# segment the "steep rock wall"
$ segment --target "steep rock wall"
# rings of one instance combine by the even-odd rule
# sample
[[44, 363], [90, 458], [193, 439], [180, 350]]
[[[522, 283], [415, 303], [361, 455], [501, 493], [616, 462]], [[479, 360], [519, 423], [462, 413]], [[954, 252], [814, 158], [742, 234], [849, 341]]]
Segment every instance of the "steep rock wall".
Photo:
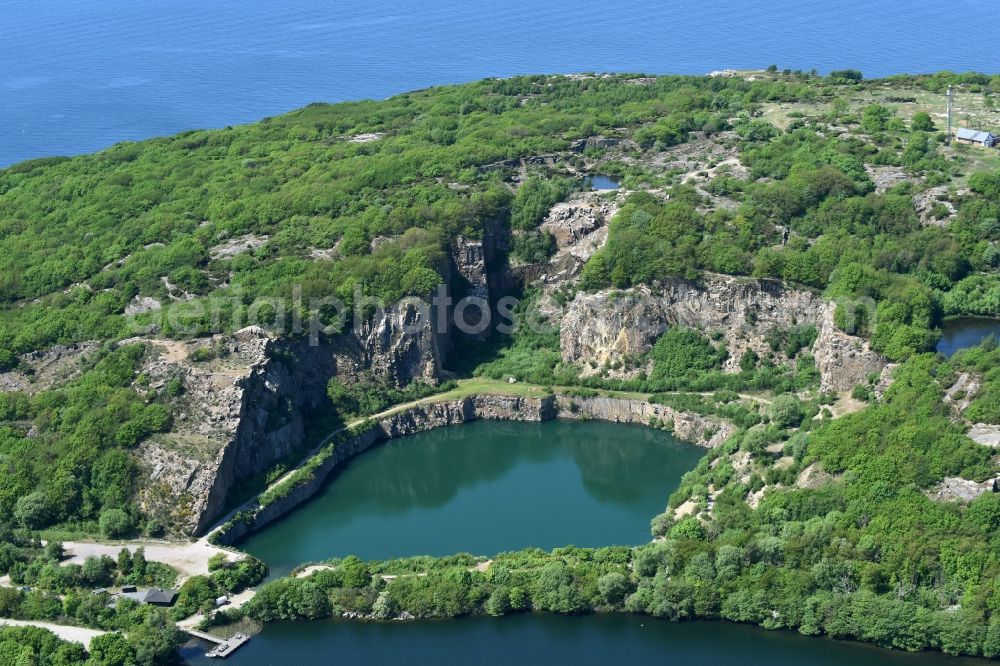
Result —
[[[436, 384], [449, 343], [448, 330], [435, 327], [436, 313], [404, 302], [335, 338], [311, 344], [308, 338], [276, 340], [256, 326], [208, 341], [185, 343], [166, 340], [149, 341], [160, 353], [143, 368], [155, 388], [163, 388], [172, 378], [180, 378], [185, 388], [170, 432], [151, 437], [138, 448], [136, 456], [147, 478], [139, 498], [141, 505], [172, 533], [189, 534], [203, 531], [221, 512], [234, 485], [267, 470], [305, 445], [305, 418], [326, 403], [326, 383], [334, 376], [348, 383], [372, 377], [400, 387], [417, 380]], [[204, 363], [191, 360], [194, 349], [207, 346], [223, 350], [220, 356]]]
[[660, 335], [671, 326], [692, 327], [707, 333], [719, 332], [730, 353], [723, 370], [736, 373], [740, 357], [749, 348], [762, 357], [773, 353], [764, 337], [773, 328], [789, 330], [799, 326], [816, 326], [818, 336], [813, 349], [821, 375], [821, 390], [848, 390], [872, 372], [882, 372], [887, 362], [865, 341], [837, 330], [833, 322], [834, 305], [809, 291], [789, 288], [776, 281], [707, 274], [701, 283], [673, 278], [654, 289], [644, 286], [622, 291], [614, 290], [578, 294], [561, 319], [561, 352], [564, 361], [582, 364], [584, 374], [594, 374], [606, 363], [647, 353]]
[[335, 374], [349, 383], [365, 377], [373, 377], [396, 386], [405, 386], [416, 380], [435, 384], [440, 376], [442, 364], [446, 358], [450, 347], [448, 317], [440, 317], [432, 295], [421, 299], [405, 300], [394, 305], [378, 315], [369, 317], [359, 322], [351, 329], [321, 346], [327, 346], [335, 361]]
[[677, 437], [691, 443], [711, 448], [725, 441], [735, 430], [735, 426], [723, 419], [686, 412], [679, 411], [664, 405], [655, 404], [642, 400], [624, 399], [607, 397], [573, 398], [560, 396], [558, 402], [559, 418], [581, 418], [601, 420], [619, 423], [627, 423], [649, 425], [653, 419], [662, 424], [673, 424], [672, 431]]

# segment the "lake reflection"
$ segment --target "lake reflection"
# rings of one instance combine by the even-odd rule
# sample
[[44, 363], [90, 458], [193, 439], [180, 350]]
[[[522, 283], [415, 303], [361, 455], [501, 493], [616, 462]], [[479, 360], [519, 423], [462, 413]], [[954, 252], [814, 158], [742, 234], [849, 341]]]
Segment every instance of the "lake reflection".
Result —
[[245, 540], [240, 547], [267, 561], [274, 573], [284, 572], [303, 562], [353, 554], [370, 559], [424, 554], [443, 555], [462, 551], [485, 555], [530, 546], [549, 548], [570, 544], [592, 546], [641, 543], [649, 539], [649, 520], [664, 509], [682, 474], [695, 465], [705, 451], [658, 430], [609, 423], [564, 421], [535, 423], [482, 421], [434, 430], [387, 442], [356, 458], [339, 471], [317, 497], [282, 520]]
[[949, 357], [960, 349], [979, 345], [982, 340], [991, 335], [995, 337], [1000, 336], [1000, 320], [991, 318], [971, 317], [953, 317], [945, 320], [942, 325], [942, 336], [936, 348], [937, 351]]

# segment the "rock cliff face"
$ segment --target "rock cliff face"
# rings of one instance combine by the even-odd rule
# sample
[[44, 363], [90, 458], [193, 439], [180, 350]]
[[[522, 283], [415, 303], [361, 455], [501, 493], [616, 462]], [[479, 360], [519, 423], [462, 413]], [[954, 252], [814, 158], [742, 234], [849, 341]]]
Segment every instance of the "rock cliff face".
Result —
[[[143, 369], [154, 388], [163, 388], [176, 377], [184, 387], [171, 431], [154, 436], [139, 447], [136, 455], [146, 476], [139, 502], [171, 532], [187, 534], [202, 532], [221, 511], [234, 484], [259, 474], [305, 446], [305, 417], [325, 405], [326, 385], [332, 376], [347, 382], [373, 378], [401, 387], [416, 380], [437, 383], [448, 344], [447, 328], [443, 334], [433, 325], [436, 312], [404, 303], [329, 341], [311, 345], [308, 340], [274, 339], [256, 326], [206, 342], [150, 341], [159, 352]], [[199, 346], [214, 349], [218, 357], [199, 362], [191, 355]]]
[[587, 418], [622, 423], [630, 423], [648, 425], [654, 420], [662, 424], [672, 424], [672, 432], [679, 438], [691, 443], [711, 448], [724, 441], [735, 431], [735, 427], [729, 422], [720, 419], [687, 412], [681, 412], [667, 406], [650, 403], [642, 400], [631, 400], [607, 397], [573, 398], [561, 396], [558, 401], [559, 418]]
[[636, 150], [640, 147], [630, 139], [599, 136], [595, 136], [574, 141], [571, 146], [571, 150], [577, 153], [582, 153], [588, 149], [599, 149], [608, 150], [613, 149]]
[[542, 421], [556, 418], [557, 412], [554, 398], [526, 398], [513, 396], [481, 395], [457, 400], [418, 406], [382, 420], [378, 426], [384, 438], [393, 438], [439, 427], [459, 424], [481, 419], [492, 420]]
[[405, 386], [416, 380], [436, 384], [449, 348], [449, 328], [437, 326], [438, 313], [430, 297], [421, 300], [403, 301], [394, 305], [379, 316], [372, 316], [356, 324], [354, 328], [337, 337], [328, 344], [335, 361], [335, 374], [349, 382], [370, 377], [398, 386]]
[[684, 326], [721, 334], [730, 355], [723, 369], [735, 373], [742, 354], [749, 348], [764, 357], [772, 352], [764, 337], [772, 329], [788, 330], [801, 326], [815, 326], [818, 334], [813, 350], [821, 373], [822, 390], [847, 390], [866, 377], [869, 372], [881, 372], [887, 364], [866, 342], [837, 330], [833, 323], [834, 306], [808, 291], [788, 288], [775, 281], [707, 275], [701, 284], [676, 278], [652, 290], [645, 286], [623, 291], [612, 290], [576, 296], [561, 321], [561, 351], [564, 362], [582, 363], [584, 374], [594, 374], [605, 363], [645, 354], [668, 327]]
[[538, 269], [540, 282], [547, 285], [555, 285], [577, 277], [586, 262], [607, 240], [607, 223], [617, 211], [619, 199], [609, 200], [595, 193], [573, 193], [568, 201], [557, 204], [550, 210], [540, 228], [553, 236], [557, 250], [546, 265]]
[[838, 329], [834, 322], [834, 303], [826, 303], [817, 326], [818, 335], [812, 349], [821, 378], [821, 391], [850, 391], [855, 385], [865, 382], [870, 374], [880, 375], [877, 391], [881, 396], [890, 381], [889, 375], [891, 368], [886, 359], [872, 349], [870, 343], [862, 338], [850, 335]]
[[319, 405], [325, 391], [323, 378], [333, 367], [329, 359], [325, 365], [292, 355], [260, 329], [253, 327], [213, 340], [213, 348], [221, 352], [218, 358], [197, 363], [189, 355], [204, 344], [154, 340], [150, 345], [161, 352], [143, 368], [156, 389], [177, 378], [183, 386], [183, 394], [178, 398], [179, 410], [170, 432], [155, 436], [138, 447], [137, 455], [149, 481], [142, 485], [141, 504], [171, 531], [189, 534], [203, 528], [220, 511], [234, 482], [265, 470], [301, 445], [304, 432], [303, 414]]
[[456, 271], [464, 280], [467, 284], [467, 296], [489, 299], [489, 286], [486, 268], [486, 253], [483, 242], [466, 238], [459, 236], [455, 241], [453, 247], [453, 257], [456, 267]]

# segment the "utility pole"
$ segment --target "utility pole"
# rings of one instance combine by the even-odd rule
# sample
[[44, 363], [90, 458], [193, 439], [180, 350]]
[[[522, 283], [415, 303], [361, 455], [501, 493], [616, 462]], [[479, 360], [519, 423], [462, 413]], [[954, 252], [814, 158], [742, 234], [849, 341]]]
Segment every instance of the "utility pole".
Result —
[[946, 142], [950, 145], [952, 138], [952, 129], [953, 107], [953, 87], [949, 84], [947, 91], [947, 138]]

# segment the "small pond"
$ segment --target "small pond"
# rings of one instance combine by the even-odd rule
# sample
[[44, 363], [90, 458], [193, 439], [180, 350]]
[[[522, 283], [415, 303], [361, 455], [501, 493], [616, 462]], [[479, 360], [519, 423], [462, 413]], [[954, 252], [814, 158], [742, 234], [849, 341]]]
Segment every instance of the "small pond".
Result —
[[620, 186], [620, 182], [616, 177], [600, 174], [596, 174], [587, 177], [586, 184], [589, 189], [597, 191], [608, 190], [617, 190]]
[[936, 350], [946, 356], [951, 357], [959, 349], [976, 346], [984, 339], [991, 335], [1000, 338], [1000, 319], [977, 317], [953, 317], [945, 320], [942, 324], [942, 336], [937, 345]]

